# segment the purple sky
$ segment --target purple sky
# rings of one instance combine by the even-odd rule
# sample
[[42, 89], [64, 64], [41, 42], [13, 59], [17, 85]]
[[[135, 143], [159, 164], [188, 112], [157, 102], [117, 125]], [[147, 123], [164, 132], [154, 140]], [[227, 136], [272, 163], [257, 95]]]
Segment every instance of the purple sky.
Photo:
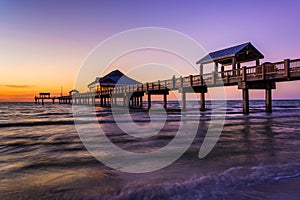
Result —
[[[80, 65], [91, 49], [108, 37], [119, 32], [133, 28], [149, 26], [169, 28], [185, 33], [197, 41], [208, 51], [216, 50], [233, 45], [250, 41], [265, 55], [264, 61], [278, 61], [288, 58], [300, 58], [300, 29], [299, 25], [300, 13], [300, 2], [295, 0], [275, 1], [261, 1], [257, 0], [245, 1], [218, 1], [214, 0], [204, 1], [139, 1], [135, 0], [127, 1], [73, 1], [45, 0], [41, 1], [23, 0], [1, 0], [0, 5], [0, 67], [1, 71], [0, 80], [0, 85], [42, 85], [41, 80], [32, 77], [32, 73], [42, 74], [49, 69], [43, 66], [52, 65], [52, 70], [57, 72], [63, 68], [69, 73], [69, 85], [79, 69]], [[300, 94], [294, 89], [300, 86], [300, 81], [286, 84], [278, 84], [278, 90], [274, 94], [275, 98], [300, 98]], [[27, 74], [15, 75], [20, 82], [14, 82], [11, 76], [17, 71], [23, 71], [27, 72], [30, 79], [23, 78]], [[62, 75], [50, 80], [56, 84], [58, 88], [64, 83]], [[241, 93], [235, 89], [234, 93]], [[258, 93], [258, 98], [262, 95]]]

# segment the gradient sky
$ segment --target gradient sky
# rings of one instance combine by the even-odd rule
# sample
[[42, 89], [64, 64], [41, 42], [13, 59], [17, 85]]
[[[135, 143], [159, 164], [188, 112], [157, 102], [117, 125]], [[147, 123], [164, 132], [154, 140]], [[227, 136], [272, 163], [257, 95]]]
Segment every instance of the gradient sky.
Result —
[[[129, 29], [141, 27], [160, 27], [173, 29], [186, 34], [193, 38], [208, 51], [217, 50], [226, 47], [250, 41], [265, 55], [264, 61], [280, 61], [286, 58], [300, 58], [300, 28], [299, 24], [300, 14], [300, 2], [294, 0], [262, 1], [258, 0], [244, 1], [218, 1], [214, 0], [204, 1], [161, 1], [157, 0], [147, 1], [132, 0], [128, 1], [108, 1], [42, 0], [0, 0], [0, 101], [32, 101], [35, 94], [42, 91], [48, 91], [54, 94], [59, 94], [62, 85], [65, 93], [73, 88], [74, 81], [82, 63], [92, 49], [98, 44], [110, 36]], [[277, 89], [273, 94], [274, 98], [300, 98], [298, 90], [300, 82], [277, 83]], [[240, 99], [241, 93], [235, 86], [227, 90], [227, 97], [231, 99]], [[263, 98], [263, 91], [254, 91], [249, 93], [251, 99]], [[143, 78], [135, 77], [141, 81], [148, 81]], [[131, 65], [129, 61], [123, 65]], [[95, 77], [101, 75], [96, 73]]]

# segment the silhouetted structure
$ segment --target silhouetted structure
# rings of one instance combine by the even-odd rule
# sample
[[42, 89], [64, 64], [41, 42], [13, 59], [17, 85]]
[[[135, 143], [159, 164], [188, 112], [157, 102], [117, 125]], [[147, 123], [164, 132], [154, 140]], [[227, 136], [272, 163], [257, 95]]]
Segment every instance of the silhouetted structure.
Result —
[[89, 88], [91, 92], [96, 92], [110, 90], [117, 86], [124, 86], [136, 84], [140, 84], [141, 83], [129, 77], [124, 74], [119, 70], [115, 70], [100, 78], [98, 77], [92, 82], [88, 85], [88, 89]]
[[[209, 54], [201, 59], [196, 63], [200, 65], [200, 75], [203, 75], [203, 68], [205, 64], [214, 63], [214, 70], [212, 76], [212, 82], [215, 83], [218, 78], [219, 74], [219, 65], [221, 65], [221, 78], [235, 77], [239, 80], [242, 73], [241, 68], [241, 64], [244, 63], [254, 61], [256, 62], [256, 66], [260, 66], [260, 59], [264, 58], [263, 54], [256, 49], [250, 42], [246, 43], [224, 49], [209, 53]], [[244, 113], [249, 113], [249, 94], [248, 90], [252, 88], [246, 84], [240, 84], [238, 89], [242, 89], [243, 93], [243, 103]], [[268, 90], [268, 95], [271, 91], [272, 87], [267, 86], [259, 84], [262, 86], [259, 88]], [[225, 73], [225, 66], [232, 66], [230, 73]], [[205, 95], [201, 94], [201, 102], [205, 102], [204, 96]], [[270, 104], [271, 99], [267, 98], [267, 104]], [[270, 105], [266, 107], [271, 108]], [[201, 108], [206, 106], [202, 105]], [[240, 82], [245, 82], [244, 80]], [[226, 82], [229, 84], [229, 81]], [[232, 83], [235, 85], [235, 82]], [[272, 110], [268, 110], [269, 112]]]
[[[137, 106], [142, 107], [142, 97], [146, 94], [148, 98], [148, 110], [151, 106], [151, 95], [163, 95], [164, 107], [167, 108], [167, 96], [170, 90], [178, 90], [182, 95], [182, 110], [186, 110], [186, 93], [200, 93], [200, 98], [201, 102], [200, 109], [205, 111], [205, 95], [210, 87], [231, 86], [237, 85], [243, 94], [243, 111], [245, 114], [249, 113], [249, 89], [261, 89], [265, 90], [266, 108], [266, 112], [272, 112], [272, 89], [276, 89], [276, 82], [300, 80], [300, 59], [292, 60], [286, 59], [283, 61], [274, 63], [266, 62], [260, 65], [260, 59], [264, 58], [263, 54], [258, 51], [251, 43], [242, 44], [210, 53], [198, 61], [199, 66], [199, 74], [195, 75], [191, 75], [184, 77], [175, 77], [165, 80], [148, 83], [140, 83], [126, 76], [118, 70], [113, 71], [102, 78], [96, 78], [96, 80], [88, 85], [90, 92], [84, 93], [73, 93], [67, 96], [59, 97], [60, 102], [67, 103], [82, 104], [97, 104], [104, 106], [116, 104], [118, 98], [123, 98], [123, 106]], [[210, 73], [203, 74], [203, 69], [206, 65], [214, 63], [214, 70]], [[246, 63], [255, 61], [254, 66], [248, 67], [245, 66], [241, 67], [241, 63]], [[231, 69], [225, 70], [225, 66], [230, 66]], [[96, 103], [98, 98], [101, 103]]]
[[41, 100], [41, 104], [44, 105], [44, 100], [52, 100], [52, 103], [54, 103], [54, 102], [56, 98], [57, 97], [51, 97], [50, 93], [46, 92], [42, 92], [37, 96], [35, 96], [35, 102], [36, 104], [40, 104], [40, 100]]
[[[117, 87], [132, 85], [141, 84], [141, 83], [129, 77], [124, 74], [119, 70], [115, 70], [111, 72], [100, 78], [98, 77], [92, 82], [88, 85], [90, 92], [93, 92], [97, 94], [103, 94], [101, 95], [97, 95], [96, 94], [95, 99], [91, 99], [92, 103], [96, 103], [95, 102], [94, 100], [99, 98], [100, 100], [100, 104], [101, 106], [105, 106], [109, 104], [116, 103], [116, 98], [112, 98], [111, 94], [114, 88]], [[141, 96], [136, 93], [135, 93], [131, 95], [130, 99], [133, 101], [137, 101], [136, 98], [142, 99], [143, 93], [142, 96]], [[89, 101], [89, 97], [83, 99], [83, 101]]]

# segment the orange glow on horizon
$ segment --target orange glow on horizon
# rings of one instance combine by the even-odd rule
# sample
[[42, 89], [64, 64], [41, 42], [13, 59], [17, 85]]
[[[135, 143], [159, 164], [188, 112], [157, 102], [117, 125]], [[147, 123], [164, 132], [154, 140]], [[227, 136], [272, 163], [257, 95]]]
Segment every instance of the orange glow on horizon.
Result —
[[[34, 96], [38, 95], [41, 92], [50, 92], [52, 97], [53, 96], [60, 96], [60, 88], [58, 87], [41, 87], [27, 86], [7, 85], [0, 85], [0, 102], [34, 102]], [[63, 95], [66, 95], [71, 90], [71, 86], [63, 89]]]

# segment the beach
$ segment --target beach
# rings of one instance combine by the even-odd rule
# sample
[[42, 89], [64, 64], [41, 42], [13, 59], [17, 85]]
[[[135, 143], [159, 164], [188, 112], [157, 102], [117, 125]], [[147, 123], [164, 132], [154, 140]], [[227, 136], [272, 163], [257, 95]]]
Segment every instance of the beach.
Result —
[[[124, 149], [135, 152], [153, 151], [167, 145], [176, 135], [182, 114], [189, 116], [188, 123], [199, 122], [198, 132], [191, 145], [183, 155], [171, 165], [153, 172], [145, 173], [127, 173], [109, 168], [95, 158], [88, 152], [80, 139], [75, 126], [71, 105], [64, 105], [47, 103], [43, 106], [32, 103], [0, 103], [0, 199], [300, 199], [300, 193], [300, 100], [273, 100], [273, 113], [264, 113], [265, 106], [264, 101], [256, 100], [250, 100], [250, 115], [242, 115], [242, 101], [228, 100], [227, 104], [225, 121], [222, 133], [215, 147], [205, 158], [200, 159], [198, 155], [212, 116], [218, 116], [220, 113], [213, 113], [210, 108], [211, 104], [207, 101], [207, 111], [199, 111], [199, 101], [187, 101], [187, 111], [181, 113], [179, 103], [175, 101], [168, 101], [168, 107], [173, 111], [167, 112], [168, 117], [164, 127], [160, 133], [148, 139], [137, 139], [127, 135], [119, 129], [113, 119], [110, 108], [96, 107], [96, 113], [98, 122], [111, 140], [115, 144]], [[145, 124], [149, 123], [149, 117], [146, 111], [131, 111], [132, 119], [138, 119], [136, 123]], [[93, 116], [85, 115], [80, 119], [85, 126], [90, 127]], [[153, 122], [160, 123], [158, 119]]]

